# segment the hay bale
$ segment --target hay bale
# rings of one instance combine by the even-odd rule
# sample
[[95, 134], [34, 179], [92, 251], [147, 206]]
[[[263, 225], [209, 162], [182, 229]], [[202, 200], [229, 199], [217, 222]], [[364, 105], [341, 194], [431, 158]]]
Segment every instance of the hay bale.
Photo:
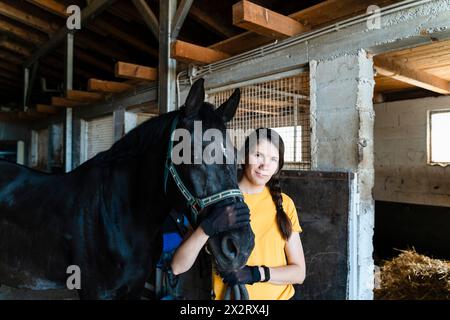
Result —
[[380, 288], [374, 289], [375, 299], [386, 300], [450, 300], [450, 262], [442, 260], [435, 259], [419, 254], [414, 250], [405, 250], [397, 257], [389, 261], [386, 261], [382, 267], [379, 276]]

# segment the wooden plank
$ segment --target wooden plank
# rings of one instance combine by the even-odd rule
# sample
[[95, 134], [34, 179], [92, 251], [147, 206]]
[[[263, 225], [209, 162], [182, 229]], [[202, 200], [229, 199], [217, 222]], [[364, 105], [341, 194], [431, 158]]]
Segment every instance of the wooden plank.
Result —
[[157, 40], [158, 38], [159, 40], [159, 23], [157, 18], [151, 9], [145, 1], [146, 0], [132, 0], [139, 13], [140, 13], [144, 21], [151, 31]]
[[58, 109], [58, 108], [51, 105], [37, 104], [36, 107], [37, 112], [41, 113], [50, 114], [56, 114], [62, 109]]
[[82, 102], [92, 102], [90, 103], [97, 102], [103, 100], [103, 95], [98, 93], [82, 91], [74, 90], [67, 90], [66, 93], [66, 98], [72, 100]]
[[54, 0], [25, 0], [43, 9], [59, 16], [64, 17], [68, 16], [66, 9], [67, 8], [65, 5]]
[[171, 58], [187, 63], [197, 63], [204, 64], [211, 63], [229, 58], [230, 56], [229, 54], [216, 50], [200, 46], [182, 41], [178, 40], [173, 42], [171, 48]]
[[33, 110], [29, 110], [26, 112], [20, 111], [18, 114], [19, 119], [26, 120], [35, 120], [47, 118], [48, 116], [47, 114], [39, 113]]
[[244, 29], [269, 37], [276, 39], [290, 37], [310, 30], [310, 28], [291, 18], [267, 9], [246, 0], [243, 0], [237, 3], [232, 6], [233, 14], [233, 24]]
[[5, 78], [3, 79], [8, 80], [17, 81], [17, 73], [15, 76], [13, 72], [9, 71], [8, 71], [4, 69], [0, 66], [0, 77]]
[[38, 17], [34, 16], [27, 12], [19, 9], [8, 4], [0, 1], [0, 14], [4, 15], [11, 19], [15, 20], [37, 29], [44, 32], [48, 34], [53, 34], [58, 28], [57, 24], [47, 22], [47, 21]]
[[[79, 34], [75, 43], [76, 46], [84, 49], [86, 47], [93, 49], [107, 56], [114, 57], [118, 59], [124, 59], [126, 58], [124, 54], [117, 52], [117, 50], [111, 50], [111, 48], [106, 47], [92, 39], [87, 37], [85, 34]], [[29, 2], [40, 7], [45, 10], [52, 13], [57, 15], [63, 18], [67, 18], [70, 14], [68, 14], [66, 10], [66, 6], [62, 5], [54, 0], [26, 0]], [[108, 32], [92, 24], [85, 26], [90, 30], [102, 36], [108, 36]]]
[[75, 58], [78, 59], [82, 60], [87, 63], [98, 68], [103, 70], [109, 73], [111, 73], [115, 70], [113, 70], [113, 66], [109, 64], [103, 60], [98, 59], [84, 52], [83, 50], [76, 48], [75, 51]]
[[158, 56], [158, 50], [148, 45], [142, 41], [138, 38], [107, 22], [106, 21], [97, 19], [95, 22], [95, 26], [99, 27], [109, 35], [118, 39], [142, 51], [147, 53], [151, 56], [157, 58]]
[[8, 40], [4, 38], [2, 40], [0, 37], [0, 46], [4, 48], [17, 53], [23, 56], [29, 56], [31, 55], [31, 51], [30, 49], [15, 42]]
[[115, 68], [115, 76], [121, 78], [141, 80], [148, 81], [153, 81], [157, 79], [158, 71], [156, 68], [153, 68], [134, 64], [122, 62], [117, 62]]
[[5, 60], [9, 62], [17, 65], [21, 65], [23, 62], [23, 61], [20, 56], [13, 54], [7, 51], [1, 50], [0, 51], [0, 60]]
[[125, 83], [109, 81], [94, 79], [89, 79], [88, 82], [88, 91], [100, 92], [109, 93], [118, 93], [127, 91], [133, 88], [134, 87], [130, 85]]
[[20, 67], [14, 64], [8, 63], [0, 60], [0, 68], [14, 72], [14, 73], [21, 72], [22, 70]]
[[216, 17], [216, 15], [212, 16], [210, 12], [206, 12], [205, 10], [198, 7], [198, 4], [193, 4], [190, 10], [189, 15], [195, 20], [199, 23], [212, 31], [221, 37], [230, 38], [237, 33], [232, 28], [228, 26], [227, 21], [222, 21]]
[[6, 32], [11, 34], [18, 38], [25, 40], [34, 44], [38, 44], [43, 42], [47, 39], [46, 38], [37, 33], [12, 24], [8, 22], [3, 19], [0, 19], [0, 31]]
[[422, 71], [410, 68], [407, 64], [382, 56], [374, 56], [374, 64], [376, 71], [380, 74], [412, 85], [443, 94], [450, 94], [450, 85], [448, 81]]
[[51, 100], [51, 105], [57, 107], [67, 107], [69, 108], [76, 107], [84, 104], [77, 101], [75, 101], [60, 97], [52, 97]]
[[10, 78], [5, 77], [4, 74], [0, 74], [0, 83], [4, 85], [5, 86], [16, 88], [19, 88], [20, 86], [18, 82], [10, 79]]
[[[345, 19], [360, 14], [365, 13], [369, 5], [377, 5], [381, 7], [394, 3], [399, 2], [399, 0], [328, 0], [308, 8], [289, 15], [290, 17], [306, 26], [316, 29]], [[209, 48], [214, 49], [232, 54], [238, 54], [258, 47], [274, 40], [274, 39], [248, 31], [241, 34], [209, 46]]]
[[[62, 43], [66, 38], [68, 33], [74, 30], [68, 30], [67, 25], [65, 25], [53, 34], [49, 41], [39, 47], [29, 59], [24, 63], [24, 67], [29, 67], [36, 61], [40, 59], [50, 51]], [[88, 6], [83, 9], [81, 13], [81, 26], [83, 27], [87, 26], [90, 22], [104, 10], [108, 7], [113, 4], [115, 0], [98, 0], [88, 4]]]

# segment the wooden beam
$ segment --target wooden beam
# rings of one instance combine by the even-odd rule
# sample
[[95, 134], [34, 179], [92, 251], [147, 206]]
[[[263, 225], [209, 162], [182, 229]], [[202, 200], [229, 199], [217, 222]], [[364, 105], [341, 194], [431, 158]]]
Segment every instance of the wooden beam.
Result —
[[36, 16], [34, 16], [27, 12], [23, 10], [21, 10], [6, 3], [0, 1], [0, 14], [6, 16], [11, 19], [15, 20], [37, 29], [48, 34], [53, 34], [58, 28], [57, 24], [47, 22], [47, 21]]
[[127, 91], [133, 88], [134, 87], [130, 85], [125, 83], [109, 81], [94, 79], [89, 79], [88, 84], [88, 91], [100, 92], [109, 93], [118, 93]]
[[62, 109], [58, 109], [58, 108], [51, 105], [37, 104], [36, 107], [37, 112], [41, 113], [52, 114], [56, 114]]
[[310, 30], [310, 28], [291, 18], [267, 9], [246, 0], [243, 0], [237, 3], [232, 6], [233, 14], [233, 24], [237, 26], [259, 34], [265, 36], [277, 39], [282, 38], [290, 37]]
[[106, 21], [97, 19], [95, 22], [95, 25], [100, 28], [104, 31], [110, 35], [108, 36], [114, 37], [146, 53], [153, 57], [158, 57], [158, 50], [150, 46], [136, 37], [111, 24]]
[[146, 0], [133, 0], [133, 3], [136, 8], [142, 17], [144, 21], [151, 31], [157, 40], [158, 38], [159, 40], [159, 23], [157, 18], [151, 9], [145, 1]]
[[0, 19], [0, 31], [6, 32], [18, 38], [34, 44], [38, 44], [43, 42], [47, 39], [46, 38], [37, 33], [12, 24], [8, 22], [3, 19]]
[[26, 120], [35, 120], [47, 118], [48, 116], [47, 114], [39, 113], [36, 111], [32, 110], [28, 110], [27, 112], [20, 111], [18, 114], [19, 119]]
[[23, 60], [18, 56], [14, 54], [7, 51], [1, 50], [0, 51], [0, 60], [5, 60], [10, 62], [11, 63], [19, 65], [23, 63]]
[[84, 49], [87, 48], [102, 54], [109, 57], [120, 60], [127, 60], [128, 56], [123, 50], [122, 48], [117, 49], [119, 50], [112, 49], [109, 47], [105, 46], [95, 38], [88, 37], [88, 34], [78, 33], [76, 37], [75, 45]]
[[5, 38], [0, 38], [0, 46], [4, 48], [17, 53], [23, 56], [29, 56], [31, 55], [31, 51], [29, 48], [16, 43]]
[[[316, 29], [356, 15], [366, 13], [368, 5], [377, 5], [382, 7], [399, 1], [397, 0], [327, 0], [305, 9], [289, 15], [290, 17], [306, 26]], [[241, 34], [209, 46], [209, 48], [214, 49], [232, 54], [238, 54], [258, 47], [273, 41], [271, 38], [248, 31]]]
[[182, 26], [189, 12], [193, 2], [193, 0], [182, 0], [178, 7], [174, 17], [173, 26], [173, 28], [171, 33], [171, 37], [172, 41], [177, 39]]
[[11, 71], [6, 70], [0, 66], [0, 77], [5, 79], [6, 80], [14, 81], [14, 82], [18, 80], [18, 74], [14, 75], [14, 73], [11, 73]]
[[[42, 56], [46, 55], [49, 51], [56, 47], [60, 44], [65, 40], [68, 33], [73, 31], [68, 29], [65, 25], [55, 33], [47, 43], [39, 47], [39, 49], [25, 62], [24, 67], [30, 67], [35, 61], [39, 60]], [[98, 15], [117, 0], [98, 0], [91, 3], [85, 8], [81, 11], [81, 26], [83, 27], [90, 23], [93, 18]]]
[[103, 95], [98, 93], [82, 91], [74, 90], [67, 90], [66, 93], [66, 98], [75, 101], [91, 103], [98, 102], [103, 100]]
[[206, 64], [211, 63], [229, 58], [230, 56], [229, 54], [216, 50], [200, 46], [186, 42], [177, 40], [172, 43], [171, 52], [171, 58], [187, 63], [195, 63]]
[[26, 0], [26, 1], [35, 5], [38, 6], [43, 9], [59, 16], [64, 17], [68, 16], [67, 11], [66, 12], [67, 7], [65, 5], [54, 0]]
[[8, 63], [0, 60], [0, 68], [4, 68], [2, 69], [7, 70], [17, 73], [22, 71], [21, 68], [14, 64]]
[[446, 80], [435, 76], [420, 70], [414, 69], [409, 67], [408, 64], [396, 61], [390, 58], [381, 56], [376, 56], [373, 58], [376, 71], [380, 74], [409, 84], [442, 94], [450, 94], [450, 83]]
[[9, 78], [7, 78], [3, 73], [1, 74], [0, 75], [0, 83], [6, 86], [10, 87], [19, 88], [20, 86], [17, 81], [14, 81]]
[[60, 97], [52, 97], [51, 100], [51, 105], [57, 107], [65, 107], [69, 108], [76, 107], [84, 104], [77, 101], [75, 101]]
[[221, 20], [217, 19], [217, 16], [212, 16], [209, 12], [205, 12], [205, 11], [194, 4], [191, 8], [189, 14], [193, 19], [213, 32], [221, 37], [229, 38], [236, 34], [232, 27], [228, 27], [226, 23], [221, 23]]
[[99, 69], [101, 69], [111, 74], [114, 70], [113, 66], [107, 63], [88, 54], [82, 50], [78, 48], [76, 48], [74, 53], [74, 57], [75, 59], [79, 59]]
[[115, 76], [121, 78], [141, 80], [150, 81], [154, 81], [157, 79], [158, 71], [156, 68], [154, 68], [133, 64], [122, 62], [117, 62], [115, 68]]
[[[78, 34], [75, 44], [78, 47], [83, 48], [87, 47], [99, 52], [107, 56], [113, 57], [119, 59], [126, 59], [126, 55], [118, 52], [102, 45], [103, 44], [97, 42], [86, 36], [86, 34]], [[66, 7], [57, 2], [53, 0], [25, 0], [31, 3], [38, 6], [47, 11], [57, 15], [63, 18], [67, 18], [69, 15], [66, 10]], [[92, 24], [91, 24], [86, 27], [92, 31], [103, 36], [108, 36], [108, 32]]]

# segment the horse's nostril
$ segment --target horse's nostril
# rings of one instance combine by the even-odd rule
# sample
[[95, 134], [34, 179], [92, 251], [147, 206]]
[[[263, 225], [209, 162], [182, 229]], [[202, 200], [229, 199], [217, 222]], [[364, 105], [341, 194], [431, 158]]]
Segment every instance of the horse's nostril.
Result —
[[221, 245], [224, 256], [230, 260], [234, 260], [238, 255], [238, 247], [235, 240], [231, 237], [225, 236], [222, 240], [222, 241]]

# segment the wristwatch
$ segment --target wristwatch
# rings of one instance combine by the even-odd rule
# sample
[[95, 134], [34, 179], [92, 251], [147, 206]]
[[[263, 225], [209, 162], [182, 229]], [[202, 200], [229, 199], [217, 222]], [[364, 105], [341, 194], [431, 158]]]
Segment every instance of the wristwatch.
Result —
[[268, 267], [264, 265], [262, 265], [262, 267], [264, 271], [264, 280], [260, 282], [268, 282], [270, 279], [270, 271], [269, 267]]

